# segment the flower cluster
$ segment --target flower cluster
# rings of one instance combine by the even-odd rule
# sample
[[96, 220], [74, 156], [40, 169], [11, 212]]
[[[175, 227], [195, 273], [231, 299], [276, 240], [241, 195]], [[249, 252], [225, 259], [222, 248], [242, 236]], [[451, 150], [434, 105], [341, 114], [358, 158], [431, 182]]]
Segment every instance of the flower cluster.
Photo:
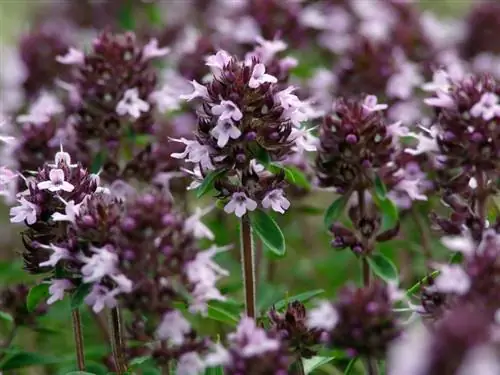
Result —
[[247, 212], [255, 210], [259, 203], [265, 208], [271, 207], [275, 211], [283, 213], [289, 206], [289, 201], [283, 196], [284, 178], [283, 173], [273, 174], [263, 169], [269, 165], [261, 165], [281, 162], [295, 150], [301, 151], [314, 149], [313, 138], [307, 129], [301, 127], [301, 122], [308, 119], [308, 106], [293, 94], [293, 87], [281, 88], [276, 77], [266, 73], [266, 65], [253, 58], [242, 62], [224, 52], [220, 51], [215, 55], [207, 58], [207, 65], [212, 68], [213, 78], [206, 86], [193, 81], [194, 92], [184, 97], [188, 100], [199, 99], [202, 105], [200, 109], [196, 140], [172, 139], [186, 145], [184, 152], [172, 154], [173, 157], [184, 159], [188, 162], [199, 164], [202, 175], [216, 172], [217, 178], [215, 185], [220, 198], [231, 198], [225, 207], [227, 213], [234, 212], [239, 218]]
[[400, 335], [401, 329], [397, 316], [393, 310], [393, 299], [398, 297], [391, 294], [386, 286], [381, 283], [376, 282], [367, 287], [359, 288], [352, 286], [347, 286], [340, 290], [335, 303], [322, 302], [320, 306], [310, 311], [308, 315], [308, 323], [310, 327], [326, 331], [323, 338], [330, 346], [345, 349], [352, 356], [365, 355], [371, 357], [383, 358], [390, 343]]
[[288, 304], [283, 314], [280, 313], [273, 307], [269, 313], [270, 323], [271, 321], [270, 331], [276, 332], [287, 345], [292, 355], [296, 357], [309, 358], [315, 355], [317, 352], [316, 348], [320, 341], [322, 330], [316, 329], [310, 329], [307, 325], [307, 314], [305, 306], [300, 301], [295, 301]]
[[224, 372], [230, 375], [244, 374], [253, 375], [261, 374], [270, 375], [277, 375], [287, 373], [288, 368], [290, 361], [285, 345], [276, 335], [276, 337], [257, 326], [253, 319], [245, 317], [240, 322], [235, 333], [228, 334], [228, 344], [227, 349], [219, 345], [215, 347], [215, 351], [206, 357], [206, 363], [213, 366], [220, 365], [224, 365]]

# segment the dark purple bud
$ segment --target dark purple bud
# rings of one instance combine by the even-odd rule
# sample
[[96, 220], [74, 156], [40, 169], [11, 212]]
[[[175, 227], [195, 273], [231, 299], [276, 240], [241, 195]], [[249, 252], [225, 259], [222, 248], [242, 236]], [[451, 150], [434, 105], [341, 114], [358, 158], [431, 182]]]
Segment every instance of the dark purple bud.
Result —
[[346, 139], [347, 142], [351, 144], [356, 144], [358, 141], [358, 137], [356, 135], [352, 134], [348, 134], [345, 139]]
[[94, 226], [95, 225], [95, 221], [93, 217], [89, 215], [84, 215], [81, 219], [82, 222], [85, 226], [90, 227]]
[[137, 228], [136, 227], [137, 224], [135, 220], [131, 217], [127, 217], [123, 219], [121, 225], [122, 229], [126, 231], [132, 231]]
[[247, 133], [246, 132], [245, 139], [248, 141], [254, 141], [257, 137], [257, 133], [253, 131], [251, 131]]
[[162, 224], [166, 226], [167, 226], [171, 225], [175, 223], [175, 218], [174, 216], [170, 214], [167, 214], [162, 217]]

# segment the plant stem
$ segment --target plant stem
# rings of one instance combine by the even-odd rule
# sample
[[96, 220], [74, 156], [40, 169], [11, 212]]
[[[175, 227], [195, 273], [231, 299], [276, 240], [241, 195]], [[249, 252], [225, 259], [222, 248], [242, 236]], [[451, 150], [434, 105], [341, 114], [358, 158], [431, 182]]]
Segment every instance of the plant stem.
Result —
[[378, 373], [377, 364], [375, 360], [368, 358], [367, 358], [365, 362], [366, 369], [367, 371], [367, 375], [378, 375]]
[[295, 365], [296, 375], [305, 375], [305, 370], [303, 362], [300, 356], [298, 356], [296, 360]]
[[92, 316], [97, 324], [102, 335], [106, 343], [110, 344], [111, 343], [111, 339], [108, 327], [106, 324], [106, 322], [102, 317], [102, 316], [94, 312], [91, 307], [89, 307], [89, 311]]
[[110, 316], [111, 336], [112, 334], [111, 342], [112, 350], [115, 363], [116, 370], [118, 375], [123, 375], [126, 371], [126, 367], [124, 361], [122, 332], [120, 311], [118, 307], [111, 308]]
[[363, 285], [365, 286], [369, 286], [371, 281], [371, 272], [369, 264], [367, 259], [365, 258], [367, 257], [363, 257], [362, 260], [362, 265]]
[[255, 265], [252, 230], [248, 216], [246, 215], [241, 218], [240, 225], [240, 246], [241, 253], [240, 253], [245, 296], [245, 306], [247, 317], [256, 318], [256, 303], [255, 280]]
[[[366, 255], [362, 259], [362, 265], [363, 283], [364, 287], [369, 287], [371, 282], [371, 272], [369, 264]], [[365, 197], [364, 190], [361, 189], [357, 191], [358, 196], [359, 216], [360, 219], [365, 217], [366, 213]], [[373, 358], [367, 357], [365, 361], [367, 371], [367, 375], [378, 375], [377, 363]], [[366, 249], [367, 245], [366, 240], [363, 240], [363, 245]], [[370, 254], [371, 251], [367, 253]]]
[[85, 365], [84, 348], [82, 331], [81, 326], [81, 319], [79, 310], [80, 309], [76, 308], [72, 310], [72, 316], [73, 330], [75, 342], [76, 353], [78, 369], [81, 371], [85, 371]]
[[432, 259], [431, 247], [431, 243], [428, 231], [422, 220], [421, 216], [416, 209], [414, 204], [411, 208], [411, 213], [415, 223], [421, 236], [422, 243], [422, 247], [424, 254], [425, 258], [428, 260]]

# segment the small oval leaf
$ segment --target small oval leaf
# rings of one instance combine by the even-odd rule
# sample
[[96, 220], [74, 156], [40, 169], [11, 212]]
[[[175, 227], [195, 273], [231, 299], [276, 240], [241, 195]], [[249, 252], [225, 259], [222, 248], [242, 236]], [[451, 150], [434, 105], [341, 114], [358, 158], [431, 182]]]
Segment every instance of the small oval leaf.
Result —
[[46, 365], [51, 364], [60, 363], [64, 361], [62, 357], [57, 357], [47, 356], [42, 354], [26, 352], [18, 352], [11, 355], [4, 359], [0, 365], [0, 370], [4, 371], [18, 369], [33, 366]]
[[250, 222], [252, 227], [263, 242], [272, 252], [279, 256], [284, 256], [286, 250], [285, 239], [283, 234], [277, 223], [276, 223], [272, 217], [262, 210], [259, 209], [250, 213]]
[[301, 188], [309, 190], [311, 187], [310, 183], [304, 173], [299, 169], [293, 166], [287, 166], [285, 167], [284, 167], [286, 179], [291, 183]]
[[8, 322], [12, 322], [14, 321], [13, 317], [9, 313], [2, 311], [0, 311], [0, 320], [3, 320]]
[[378, 175], [377, 175], [375, 179], [374, 186], [375, 184], [375, 192], [378, 198], [382, 200], [386, 199], [386, 196], [387, 192], [386, 187], [384, 183]]
[[49, 285], [45, 283], [42, 283], [31, 288], [27, 296], [26, 305], [28, 312], [31, 312], [35, 310], [39, 304], [47, 298], [49, 294]]
[[374, 200], [377, 206], [381, 209], [382, 213], [382, 226], [381, 230], [384, 231], [394, 228], [397, 224], [399, 219], [399, 213], [397, 208], [393, 202], [389, 198], [383, 199], [379, 199], [377, 195], [375, 195]]
[[324, 223], [327, 228], [334, 222], [338, 220], [343, 213], [348, 201], [349, 196], [341, 196], [334, 201], [327, 209], [324, 216]]
[[210, 172], [204, 179], [200, 186], [196, 189], [196, 198], [200, 198], [210, 191], [213, 187], [215, 180], [221, 175], [227, 171], [223, 168], [222, 170], [218, 170]]
[[222, 366], [219, 366], [215, 367], [211, 367], [206, 369], [205, 374], [206, 375], [224, 375], [224, 370]]
[[79, 308], [82, 304], [85, 298], [88, 294], [92, 288], [92, 284], [81, 283], [76, 289], [73, 293], [71, 297], [71, 309], [75, 309]]
[[274, 306], [276, 310], [281, 310], [285, 308], [289, 302], [298, 301], [303, 303], [325, 292], [324, 291], [323, 289], [316, 289], [318, 290], [313, 290], [295, 295], [295, 296], [288, 297], [281, 300], [275, 303]]
[[376, 253], [367, 258], [367, 260], [373, 272], [384, 280], [387, 281], [394, 281], [398, 279], [398, 272], [396, 267], [392, 261], [381, 253]]
[[359, 357], [354, 357], [356, 358], [352, 358], [348, 364], [344, 372], [344, 375], [350, 375], [354, 369], [355, 367], [356, 362], [358, 358]]
[[316, 356], [309, 359], [303, 359], [303, 363], [305, 375], [310, 374], [316, 369], [330, 362], [335, 358], [333, 357], [328, 357]]
[[208, 318], [236, 327], [239, 321], [238, 317], [234, 315], [230, 312], [224, 309], [220, 306], [216, 306], [208, 302], [207, 316]]

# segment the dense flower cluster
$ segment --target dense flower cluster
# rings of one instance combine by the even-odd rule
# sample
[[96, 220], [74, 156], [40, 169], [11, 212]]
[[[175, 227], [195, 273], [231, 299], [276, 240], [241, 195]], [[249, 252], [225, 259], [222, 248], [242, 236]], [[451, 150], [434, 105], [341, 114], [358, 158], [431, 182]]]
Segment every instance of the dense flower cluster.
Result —
[[328, 345], [344, 349], [352, 356], [364, 355], [383, 358], [390, 343], [399, 336], [401, 329], [397, 316], [393, 310], [393, 299], [399, 297], [391, 294], [387, 287], [380, 283], [373, 283], [372, 285], [362, 288], [357, 288], [353, 286], [348, 286], [340, 290], [335, 303], [322, 302], [320, 306], [309, 312], [308, 323], [310, 327], [324, 330], [326, 334], [323, 338]]
[[243, 318], [240, 322], [235, 333], [228, 334], [228, 344], [227, 349], [219, 345], [215, 347], [214, 352], [207, 356], [206, 360], [208, 365], [218, 365], [222, 364], [224, 367], [224, 372], [230, 375], [244, 374], [253, 375], [261, 374], [268, 375], [278, 375], [287, 373], [287, 371], [290, 361], [285, 345], [278, 336], [274, 337], [271, 333], [268, 333], [256, 325], [255, 321], [250, 318]]
[[206, 86], [193, 81], [194, 92], [184, 97], [188, 100], [199, 99], [202, 105], [200, 109], [196, 140], [178, 139], [172, 140], [186, 145], [184, 152], [171, 155], [175, 158], [180, 158], [199, 165], [201, 174], [216, 173], [217, 179], [215, 185], [220, 198], [230, 199], [224, 208], [227, 213], [233, 212], [241, 218], [246, 212], [255, 210], [260, 203], [264, 208], [269, 208], [282, 213], [290, 206], [289, 201], [283, 196], [284, 180], [284, 173], [274, 174], [265, 170], [267, 164], [280, 162], [295, 151], [314, 150], [314, 138], [301, 123], [309, 118], [309, 107], [293, 93], [294, 87], [282, 88], [276, 77], [266, 72], [266, 66], [253, 56], [245, 61], [239, 61], [222, 50], [215, 55], [207, 57], [207, 65], [211, 67], [213, 76], [211, 81]]

